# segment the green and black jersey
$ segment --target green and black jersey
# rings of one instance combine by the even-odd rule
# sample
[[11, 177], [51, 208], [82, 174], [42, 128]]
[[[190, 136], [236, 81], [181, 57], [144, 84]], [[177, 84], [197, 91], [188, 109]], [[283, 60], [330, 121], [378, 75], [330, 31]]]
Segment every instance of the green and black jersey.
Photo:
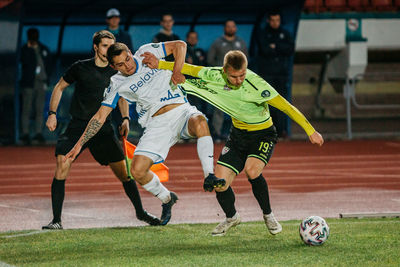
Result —
[[[231, 86], [227, 79], [226, 75], [223, 71], [222, 67], [204, 67], [191, 65], [185, 63], [181, 73], [190, 75], [196, 78], [188, 79], [181, 85], [186, 92], [196, 96], [206, 101], [231, 116], [234, 127], [251, 131], [266, 129], [273, 124], [270, 115], [268, 105], [272, 105], [285, 113], [295, 121], [310, 135], [316, 131], [314, 129], [304, 116], [304, 115], [277, 93], [278, 92], [263, 79], [251, 70], [247, 70], [245, 79], [240, 87]], [[159, 68], [173, 70], [173, 62], [159, 61]]]
[[240, 87], [229, 86], [227, 80], [226, 76], [223, 72], [221, 67], [217, 68], [213, 68], [203, 67], [198, 74], [198, 79], [187, 79], [182, 86], [187, 93], [195, 95], [215, 106], [229, 115], [233, 118], [247, 124], [264, 124], [271, 119], [268, 108], [267, 101], [275, 97], [278, 93], [267, 82], [248, 69], [245, 80]]

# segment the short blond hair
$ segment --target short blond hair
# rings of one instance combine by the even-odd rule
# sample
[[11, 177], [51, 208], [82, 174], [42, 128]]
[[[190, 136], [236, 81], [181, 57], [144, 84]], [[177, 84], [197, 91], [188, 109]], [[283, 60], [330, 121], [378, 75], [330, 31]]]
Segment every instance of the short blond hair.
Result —
[[248, 64], [247, 58], [245, 54], [242, 51], [238, 50], [232, 50], [225, 54], [223, 68], [226, 69], [229, 67], [230, 67], [235, 70], [240, 70], [244, 68], [247, 68]]

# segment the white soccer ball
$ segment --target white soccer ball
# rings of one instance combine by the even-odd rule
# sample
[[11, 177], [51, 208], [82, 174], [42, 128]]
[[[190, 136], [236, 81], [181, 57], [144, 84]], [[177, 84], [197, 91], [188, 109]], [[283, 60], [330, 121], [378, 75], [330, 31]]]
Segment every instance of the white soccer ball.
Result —
[[324, 219], [318, 216], [310, 216], [303, 220], [299, 226], [299, 230], [300, 236], [304, 243], [308, 245], [316, 246], [321, 245], [327, 240], [329, 236], [330, 230], [328, 225]]

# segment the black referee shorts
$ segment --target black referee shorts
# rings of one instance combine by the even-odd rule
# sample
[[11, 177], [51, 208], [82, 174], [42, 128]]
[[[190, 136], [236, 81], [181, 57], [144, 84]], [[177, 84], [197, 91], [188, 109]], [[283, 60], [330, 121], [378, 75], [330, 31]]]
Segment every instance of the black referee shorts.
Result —
[[[95, 160], [102, 165], [108, 165], [109, 163], [116, 162], [123, 160], [124, 156], [122, 148], [114, 132], [114, 129], [110, 121], [106, 121], [102, 127], [97, 134], [90, 139], [82, 148], [81, 152], [88, 147]], [[79, 139], [84, 131], [87, 125], [88, 121], [72, 119], [69, 123], [67, 128], [63, 134], [59, 136], [56, 147], [55, 155], [66, 155], [73, 147]]]
[[275, 127], [271, 126], [269, 128], [257, 131], [250, 131], [242, 130], [232, 127], [231, 132], [218, 160], [217, 164], [219, 164], [229, 168], [237, 174], [238, 174], [243, 170], [246, 161], [248, 157], [252, 157], [257, 158], [267, 164], [273, 152], [273, 150], [277, 141], [277, 135]]

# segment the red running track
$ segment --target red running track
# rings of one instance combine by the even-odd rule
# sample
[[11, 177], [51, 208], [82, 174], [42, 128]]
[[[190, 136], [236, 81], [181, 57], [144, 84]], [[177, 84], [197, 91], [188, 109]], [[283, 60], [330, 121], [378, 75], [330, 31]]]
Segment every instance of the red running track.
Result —
[[[282, 142], [278, 144], [269, 164], [264, 170], [263, 175], [267, 178], [273, 211], [279, 220], [298, 219], [314, 214], [326, 217], [338, 217], [338, 213], [380, 212], [400, 212], [400, 142], [396, 140], [362, 140], [358, 141], [334, 141], [326, 142], [323, 147], [316, 147], [305, 141], [299, 142]], [[51, 219], [50, 187], [55, 168], [54, 147], [1, 147], [0, 152], [0, 231], [32, 229], [38, 229]], [[63, 223], [65, 228], [75, 228], [129, 226], [145, 225], [135, 218], [133, 208], [124, 193], [121, 184], [107, 167], [99, 166], [92, 158], [89, 152], [85, 151], [73, 165], [66, 184], [66, 195], [63, 212]], [[195, 143], [173, 146], [166, 162], [170, 169], [170, 181], [165, 184], [167, 188], [177, 193], [180, 198], [173, 210], [172, 223], [218, 222], [224, 218], [215, 198], [215, 194], [202, 191], [202, 170], [197, 155]], [[233, 183], [233, 188], [236, 193], [236, 206], [244, 221], [261, 220], [261, 212], [252, 194], [250, 185], [244, 175], [240, 174]], [[140, 187], [143, 202], [146, 209], [155, 214], [161, 214], [160, 202]], [[215, 145], [215, 155], [219, 155], [223, 145]]]

